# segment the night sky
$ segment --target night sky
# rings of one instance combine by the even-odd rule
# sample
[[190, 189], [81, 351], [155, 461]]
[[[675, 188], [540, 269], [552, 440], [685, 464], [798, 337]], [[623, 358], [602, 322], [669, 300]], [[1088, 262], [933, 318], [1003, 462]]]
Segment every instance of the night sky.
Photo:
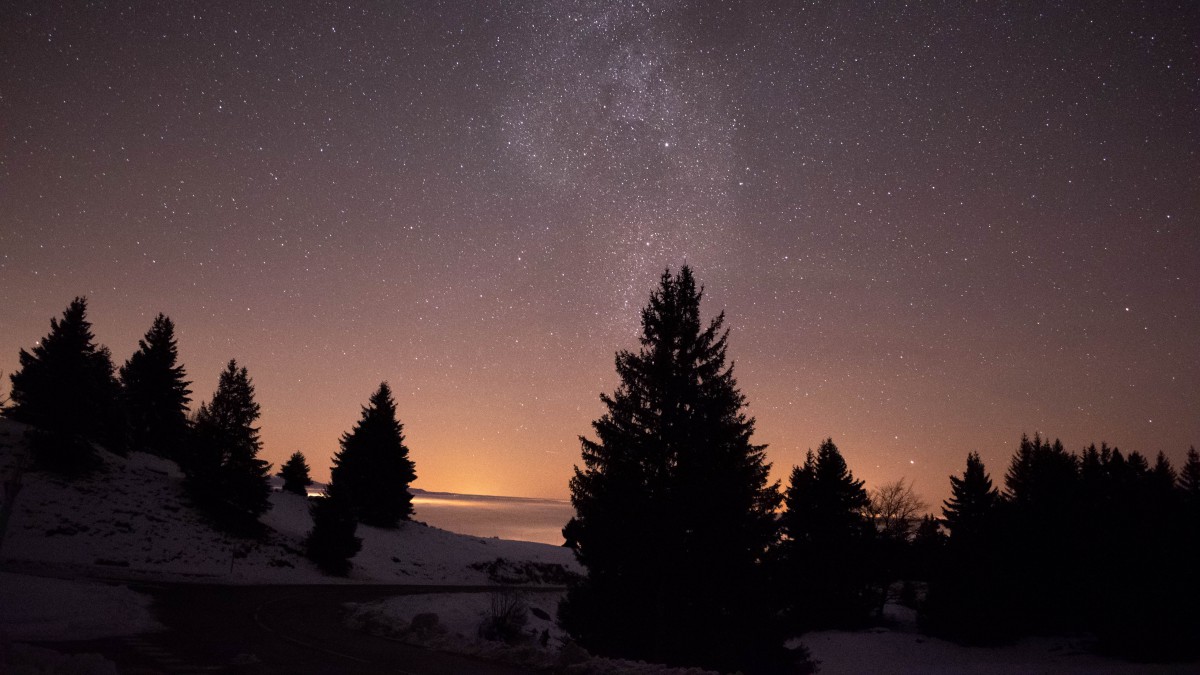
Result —
[[301, 449], [322, 480], [337, 442], [381, 379], [391, 382], [423, 489], [562, 498], [588, 424], [604, 411], [597, 396], [616, 387], [613, 353], [636, 345], [639, 313], [664, 268], [690, 263], [706, 288], [705, 313], [728, 312], [731, 357], [778, 478], [829, 435], [867, 485], [906, 476], [931, 503], [945, 497], [968, 452], [978, 450], [998, 481], [1022, 433], [1058, 436], [1071, 451], [1099, 441], [1179, 460], [1200, 435], [1200, 7], [1196, 2], [769, 3], [597, 2], [84, 2], [8, 0], [0, 10], [0, 369], [9, 374], [75, 295], [86, 295], [97, 338], [123, 363], [159, 311], [174, 318], [196, 401], [210, 397], [223, 364], [233, 356], [250, 369], [263, 410], [264, 457], [276, 464]]

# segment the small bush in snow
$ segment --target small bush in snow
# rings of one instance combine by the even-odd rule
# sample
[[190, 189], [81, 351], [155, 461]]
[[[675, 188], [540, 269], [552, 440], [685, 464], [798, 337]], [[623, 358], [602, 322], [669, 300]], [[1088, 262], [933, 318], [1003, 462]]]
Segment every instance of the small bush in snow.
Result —
[[528, 607], [519, 594], [511, 591], [498, 591], [490, 595], [490, 608], [479, 628], [479, 635], [485, 639], [513, 644], [523, 641], [527, 636], [524, 629], [528, 621]]
[[357, 522], [352, 511], [338, 496], [315, 497], [310, 500], [310, 510], [313, 520], [313, 527], [306, 540], [306, 554], [326, 574], [341, 576], [347, 576], [352, 566], [349, 560], [361, 550], [362, 539], [356, 536]]
[[419, 641], [428, 641], [446, 631], [441, 624], [439, 617], [436, 613], [428, 612], [416, 614], [413, 618], [408, 628], [408, 632]]

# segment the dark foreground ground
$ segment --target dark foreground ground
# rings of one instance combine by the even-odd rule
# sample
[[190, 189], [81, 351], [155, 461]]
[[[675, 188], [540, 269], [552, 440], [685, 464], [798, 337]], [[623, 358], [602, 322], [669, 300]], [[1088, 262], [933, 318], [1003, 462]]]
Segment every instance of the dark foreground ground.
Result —
[[252, 675], [328, 675], [349, 673], [403, 675], [444, 675], [462, 674], [505, 675], [526, 672], [518, 668], [410, 646], [395, 641], [352, 631], [343, 625], [343, 603], [369, 601], [399, 594], [478, 591], [488, 589], [455, 587], [407, 586], [300, 585], [292, 586], [225, 586], [190, 584], [134, 585], [134, 589], [154, 595], [156, 615], [167, 630], [133, 637], [71, 642], [36, 643], [64, 653], [98, 652], [116, 663], [121, 673], [129, 675], [221, 673]]

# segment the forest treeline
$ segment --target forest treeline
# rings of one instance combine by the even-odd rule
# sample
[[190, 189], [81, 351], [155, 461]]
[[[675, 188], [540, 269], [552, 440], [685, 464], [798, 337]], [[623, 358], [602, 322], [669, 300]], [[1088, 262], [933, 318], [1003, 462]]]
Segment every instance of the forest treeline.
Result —
[[753, 442], [754, 424], [726, 357], [729, 336], [722, 313], [706, 323], [699, 317], [703, 292], [686, 266], [674, 275], [667, 270], [642, 313], [639, 349], [616, 353], [617, 390], [600, 396], [607, 412], [593, 423], [593, 436], [582, 438], [582, 461], [570, 483], [575, 515], [563, 532], [588, 575], [569, 592], [560, 609], [560, 622], [588, 649], [604, 654], [746, 672], [789, 672], [809, 667], [803, 650], [783, 650], [783, 637], [817, 629], [864, 627], [882, 620], [885, 603], [896, 600], [916, 608], [922, 628], [933, 634], [972, 644], [1001, 644], [1031, 633], [1090, 630], [1099, 650], [1139, 660], [1194, 659], [1200, 646], [1200, 575], [1195, 574], [1200, 536], [1200, 459], [1193, 448], [1178, 475], [1162, 453], [1151, 463], [1144, 456], [1101, 446], [1073, 454], [1039, 436], [1021, 438], [1000, 489], [994, 486], [977, 454], [969, 454], [963, 475], [951, 477], [952, 494], [935, 517], [902, 479], [867, 491], [830, 438], [792, 469], [786, 487], [770, 481], [764, 445]]
[[[1028, 634], [1087, 631], [1101, 652], [1139, 660], [1185, 660], [1200, 657], [1200, 455], [1192, 448], [1178, 471], [1161, 452], [1154, 459], [1102, 445], [1068, 453], [1060, 442], [1022, 436], [1000, 484], [995, 484], [977, 453], [968, 453], [962, 474], [950, 477], [951, 495], [934, 514], [902, 479], [867, 490], [830, 438], [791, 470], [786, 486], [771, 480], [765, 445], [753, 442], [755, 422], [727, 360], [728, 337], [723, 313], [705, 323], [700, 316], [702, 290], [687, 265], [677, 273], [665, 272], [642, 313], [638, 350], [616, 353], [617, 390], [600, 396], [606, 412], [593, 423], [593, 437], [582, 437], [582, 462], [569, 482], [575, 514], [562, 533], [586, 571], [560, 605], [559, 622], [583, 646], [597, 654], [747, 672], [794, 672], [812, 669], [804, 649], [785, 650], [784, 638], [817, 629], [865, 627], [884, 620], [884, 605], [896, 601], [916, 609], [922, 631], [968, 644], [1004, 644]], [[258, 408], [247, 369], [230, 360], [212, 397], [189, 414], [190, 384], [179, 362], [173, 322], [160, 314], [125, 365], [115, 369], [108, 349], [95, 344], [83, 297], [75, 299], [32, 351], [22, 350], [4, 415], [33, 426], [30, 444], [38, 467], [71, 475], [96, 467], [95, 443], [120, 453], [132, 448], [174, 459], [184, 469], [192, 499], [219, 527], [250, 537], [259, 531], [258, 518], [269, 506], [269, 464], [259, 459]], [[309, 501], [314, 525], [306, 543], [309, 556], [328, 574], [347, 574], [359, 546], [358, 523], [393, 528], [413, 515], [409, 486], [416, 476], [390, 389], [385, 381], [370, 397], [357, 423], [341, 437], [326, 496]], [[295, 452], [280, 470], [285, 490], [304, 495], [311, 481], [305, 456]]]
[[[247, 368], [230, 359], [220, 376], [212, 397], [189, 413], [192, 390], [179, 357], [174, 321], [160, 313], [127, 361], [116, 369], [109, 348], [96, 344], [84, 297], [76, 297], [51, 325], [49, 334], [28, 351], [21, 349], [3, 415], [34, 427], [28, 437], [35, 468], [70, 476], [87, 474], [99, 467], [98, 445], [121, 455], [132, 449], [158, 455], [177, 462], [184, 473], [187, 490], [196, 507], [218, 527], [235, 535], [253, 537], [263, 532], [259, 519], [270, 507], [270, 464], [258, 457], [262, 447], [257, 424], [261, 412]], [[314, 525], [306, 541], [307, 554], [327, 573], [345, 575], [350, 569], [349, 559], [359, 550], [361, 541], [355, 534], [359, 522], [392, 529], [412, 515], [410, 484], [416, 478], [414, 462], [410, 461], [390, 388], [383, 381], [363, 408], [360, 421], [341, 437], [325, 495], [309, 502]], [[311, 481], [306, 457], [296, 451], [280, 469], [284, 490], [306, 496]]]

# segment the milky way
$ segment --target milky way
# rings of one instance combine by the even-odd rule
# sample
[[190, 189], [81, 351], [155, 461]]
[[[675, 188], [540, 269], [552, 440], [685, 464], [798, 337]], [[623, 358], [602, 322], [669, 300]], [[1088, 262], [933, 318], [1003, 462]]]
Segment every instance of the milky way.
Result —
[[0, 13], [0, 365], [7, 374], [74, 295], [87, 294], [97, 337], [123, 361], [159, 310], [176, 319], [182, 357], [199, 398], [208, 398], [227, 358], [244, 362], [258, 387], [266, 458], [277, 463], [301, 449], [322, 478], [338, 439], [380, 379], [392, 383], [424, 488], [561, 498], [602, 393], [614, 388], [613, 352], [635, 346], [639, 311], [663, 269], [689, 262], [706, 288], [705, 313], [727, 312], [737, 376], [779, 478], [827, 435], [838, 443], [856, 474], [872, 483], [907, 476], [931, 502], [943, 498], [969, 451], [979, 451], [997, 478], [1023, 432], [1051, 434], [1073, 449], [1098, 441], [1178, 459], [1200, 436], [1200, 15], [1194, 3], [914, 3], [531, 2], [349, 3], [206, 2], [72, 3], [6, 2]]

